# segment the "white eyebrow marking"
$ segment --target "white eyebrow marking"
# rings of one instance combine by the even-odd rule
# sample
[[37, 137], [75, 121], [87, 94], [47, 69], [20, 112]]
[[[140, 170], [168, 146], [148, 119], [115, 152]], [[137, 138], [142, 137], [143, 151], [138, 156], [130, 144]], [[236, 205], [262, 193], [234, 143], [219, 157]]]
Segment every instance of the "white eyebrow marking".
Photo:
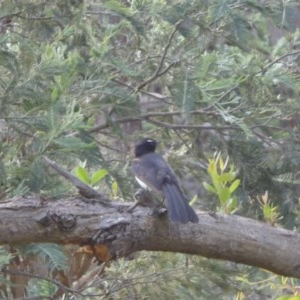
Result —
[[155, 141], [151, 139], [147, 139], [147, 142], [151, 143]]

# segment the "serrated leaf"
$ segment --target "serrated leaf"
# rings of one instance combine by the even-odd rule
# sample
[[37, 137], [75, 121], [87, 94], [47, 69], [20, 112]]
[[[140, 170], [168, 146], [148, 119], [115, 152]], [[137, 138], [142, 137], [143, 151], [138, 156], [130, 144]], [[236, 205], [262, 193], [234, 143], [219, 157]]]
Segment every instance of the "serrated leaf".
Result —
[[80, 167], [76, 167], [74, 170], [74, 172], [78, 179], [85, 183], [89, 185], [90, 184], [89, 175], [85, 168]]
[[105, 169], [101, 169], [92, 174], [91, 182], [93, 186], [94, 185], [101, 181], [108, 173], [109, 172]]

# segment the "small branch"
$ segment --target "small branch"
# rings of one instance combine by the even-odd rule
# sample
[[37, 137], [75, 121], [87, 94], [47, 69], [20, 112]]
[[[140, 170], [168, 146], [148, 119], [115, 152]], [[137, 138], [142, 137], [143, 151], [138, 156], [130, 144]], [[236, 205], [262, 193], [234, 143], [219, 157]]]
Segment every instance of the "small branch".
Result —
[[172, 124], [164, 122], [157, 121], [149, 118], [148, 117], [145, 121], [165, 128], [177, 130], [178, 129], [194, 129], [213, 130], [238, 130], [239, 128], [231, 125], [217, 126], [198, 125], [192, 125], [176, 124]]
[[76, 177], [72, 174], [60, 166], [55, 162], [44, 156], [43, 158], [47, 165], [54, 169], [57, 173], [61, 175], [66, 179], [74, 186], [77, 188], [80, 194], [87, 198], [98, 198], [102, 202], [108, 204], [109, 202], [105, 199], [104, 199], [103, 195], [99, 193], [92, 188], [81, 181]]
[[87, 9], [86, 14], [95, 15], [102, 15], [115, 16], [119, 16], [121, 15], [113, 12], [97, 11], [88, 11]]
[[14, 13], [2, 16], [1, 18], [0, 16], [0, 20], [9, 18], [10, 19], [14, 17], [16, 17], [27, 20], [50, 20], [54, 18], [52, 17], [27, 17], [22, 15], [22, 13], [25, 13], [25, 11], [20, 11], [15, 13]]
[[78, 294], [78, 293], [81, 294], [78, 291], [67, 287], [56, 280], [52, 279], [51, 278], [35, 274], [23, 271], [15, 270], [7, 270], [3, 268], [0, 271], [0, 273], [6, 274], [15, 275], [33, 278], [37, 278], [38, 279], [47, 281], [55, 285], [64, 291]]
[[0, 16], [0, 21], [3, 20], [8, 19], [12, 19], [12, 18], [17, 16], [19, 17], [22, 12], [23, 11], [20, 11], [15, 13], [4, 15], [1, 17]]
[[173, 63], [169, 64], [165, 69], [160, 72], [161, 73], [156, 74], [156, 72], [150, 77], [143, 82], [139, 85], [138, 86], [135, 90], [138, 91], [140, 90], [164, 74], [167, 73], [168, 70], [176, 64], [174, 61]]
[[159, 74], [161, 70], [165, 59], [169, 48], [171, 44], [173, 38], [178, 29], [179, 25], [181, 24], [183, 20], [179, 20], [175, 25], [175, 27], [168, 39], [168, 41], [165, 47], [159, 64], [154, 74], [154, 75], [158, 75]]
[[[142, 120], [152, 122], [152, 120], [147, 120], [152, 117], [162, 117], [178, 115], [182, 115], [182, 111], [174, 111], [172, 112], [152, 112], [145, 114], [138, 115], [121, 118], [114, 120], [115, 123], [123, 123], [137, 121]], [[105, 122], [107, 123], [97, 125], [89, 130], [87, 131], [90, 133], [98, 132], [100, 130], [108, 128], [110, 126], [109, 122]], [[219, 113], [210, 111], [200, 110], [195, 110], [190, 112], [191, 115], [200, 114], [204, 114], [208, 115], [217, 116], [219, 115]], [[208, 127], [206, 126], [198, 125], [203, 127], [203, 129], [204, 129]], [[209, 129], [215, 129], [213, 128], [208, 128]]]
[[140, 84], [138, 86], [135, 90], [138, 91], [145, 87], [147, 85], [152, 82], [156, 79], [164, 74], [175, 64], [174, 62], [169, 65], [163, 70], [162, 69], [168, 50], [171, 44], [173, 38], [178, 29], [178, 27], [182, 22], [182, 20], [179, 20], [175, 25], [175, 27], [168, 39], [168, 41], [165, 47], [160, 61], [154, 73], [148, 78]]
[[29, 17], [23, 16], [19, 14], [16, 15], [16, 16], [22, 19], [29, 20], [39, 20], [37, 21], [43, 20], [41, 21], [47, 20], [51, 20], [55, 18], [51, 17]]
[[295, 55], [300, 54], [300, 50], [298, 50], [293, 52], [287, 53], [285, 54], [280, 57], [269, 63], [265, 66], [258, 72], [255, 74], [264, 73], [269, 69], [269, 68], [283, 59], [289, 56], [291, 56]]
[[[169, 96], [165, 96], [160, 94], [154, 93], [147, 91], [141, 90], [140, 93], [148, 96], [152, 97], [161, 101], [164, 101], [165, 103], [170, 105], [171, 103], [166, 101], [166, 99], [170, 98]], [[115, 82], [117, 82], [116, 83], [126, 87], [133, 91], [137, 90], [132, 86], [116, 79], [111, 80]]]
[[[130, 116], [114, 120], [113, 122], [119, 124], [128, 122], [139, 121], [137, 120], [143, 121], [167, 128], [175, 130], [191, 129], [214, 130], [239, 130], [239, 128], [232, 125], [216, 126], [196, 125], [173, 124], [150, 119], [153, 117], [162, 117], [180, 115], [182, 114], [182, 111], [175, 111], [171, 112], [150, 112], [150, 113], [133, 116]], [[248, 127], [252, 130], [255, 128], [267, 128], [279, 131], [289, 131], [289, 129], [277, 127], [269, 125], [263, 124], [260, 124]], [[94, 127], [88, 130], [89, 133], [94, 133], [99, 131], [105, 129], [109, 128], [110, 126], [109, 122], [105, 122]], [[197, 110], [189, 112], [191, 115], [204, 114], [214, 116], [219, 116], [219, 113], [217, 112], [202, 110]]]

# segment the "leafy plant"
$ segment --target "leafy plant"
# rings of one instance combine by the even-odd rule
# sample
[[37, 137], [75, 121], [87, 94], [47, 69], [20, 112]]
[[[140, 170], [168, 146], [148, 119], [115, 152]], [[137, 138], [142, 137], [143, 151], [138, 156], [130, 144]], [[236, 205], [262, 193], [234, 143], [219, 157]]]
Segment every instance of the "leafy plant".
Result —
[[225, 163], [219, 152], [218, 154], [215, 154], [214, 158], [209, 160], [209, 165], [207, 171], [210, 176], [212, 181], [212, 185], [205, 182], [203, 184], [206, 189], [211, 192], [218, 196], [220, 206], [220, 210], [227, 214], [231, 214], [235, 212], [238, 208], [237, 197], [232, 195], [240, 184], [240, 179], [236, 179], [236, 175], [237, 173], [233, 164], [228, 169], [229, 157], [226, 158]]
[[83, 182], [88, 185], [94, 186], [98, 184], [101, 180], [103, 180], [108, 173], [107, 169], [105, 169], [103, 168], [96, 171], [91, 174], [88, 173], [87, 169], [81, 166], [77, 166], [73, 171], [78, 178], [79, 179]]
[[258, 196], [257, 195], [257, 199], [262, 209], [264, 218], [271, 226], [273, 226], [282, 218], [280, 215], [279, 211], [279, 207], [274, 205], [270, 203], [270, 200], [268, 195], [268, 191], [266, 191], [264, 195]]

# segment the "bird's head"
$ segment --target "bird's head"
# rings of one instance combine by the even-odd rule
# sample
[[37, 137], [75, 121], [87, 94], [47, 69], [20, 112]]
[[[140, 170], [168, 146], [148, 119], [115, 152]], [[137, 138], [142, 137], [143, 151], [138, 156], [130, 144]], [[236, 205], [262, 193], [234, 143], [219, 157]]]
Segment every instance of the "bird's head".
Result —
[[158, 143], [157, 141], [151, 138], [142, 138], [135, 143], [134, 153], [135, 157], [138, 157], [151, 152], [155, 152], [156, 147]]

